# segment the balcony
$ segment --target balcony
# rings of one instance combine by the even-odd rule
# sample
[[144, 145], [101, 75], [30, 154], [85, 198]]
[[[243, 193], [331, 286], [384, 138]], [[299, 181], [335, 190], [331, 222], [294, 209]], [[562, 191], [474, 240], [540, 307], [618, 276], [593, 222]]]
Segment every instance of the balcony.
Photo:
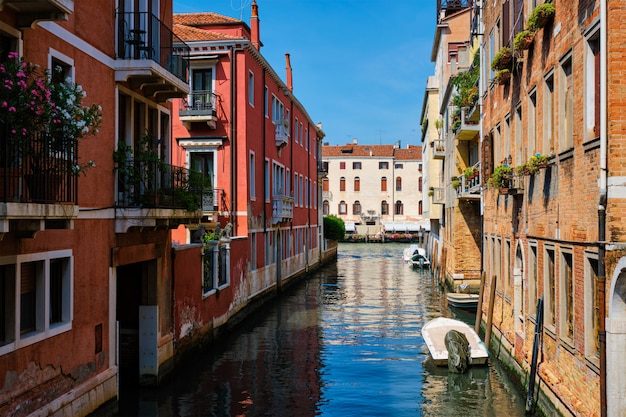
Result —
[[21, 29], [31, 28], [39, 21], [64, 21], [68, 20], [69, 15], [74, 12], [74, 0], [31, 0], [27, 1], [21, 0], [0, 0], [0, 11], [4, 6], [16, 12], [16, 26]]
[[332, 192], [328, 190], [323, 190], [322, 193], [322, 198], [325, 200], [332, 200], [333, 196], [332, 197]]
[[460, 119], [457, 119], [453, 126], [453, 130], [456, 140], [473, 140], [478, 136], [480, 127], [478, 121], [472, 121], [470, 118], [470, 113], [469, 111], [475, 107], [469, 108], [465, 107], [460, 110]]
[[212, 129], [216, 129], [216, 96], [212, 91], [206, 90], [192, 91], [189, 96], [185, 98], [181, 101], [179, 112], [180, 119], [189, 131], [193, 122], [205, 123]]
[[326, 161], [318, 161], [317, 165], [318, 167], [318, 178], [323, 178], [327, 177], [328, 173], [328, 162]]
[[118, 186], [116, 206], [116, 233], [125, 233], [131, 227], [140, 229], [160, 228], [164, 229], [177, 227], [181, 224], [197, 223], [206, 212], [216, 211], [220, 200], [221, 190], [213, 189], [200, 173], [183, 168], [162, 163], [158, 161], [146, 161], [130, 160], [122, 167], [118, 167]]
[[273, 224], [292, 221], [293, 217], [293, 212], [294, 198], [286, 195], [273, 195], [272, 200], [272, 220]]
[[456, 189], [457, 198], [461, 199], [472, 200], [480, 199], [480, 193], [481, 179], [480, 170], [477, 170], [475, 176], [467, 177], [464, 175], [459, 177], [460, 182]]
[[433, 187], [432, 202], [434, 204], [445, 204], [445, 188], [443, 187]]
[[433, 149], [433, 158], [436, 159], [445, 159], [445, 141], [443, 140], [435, 140], [431, 142], [431, 146]]
[[289, 122], [287, 119], [283, 119], [274, 121], [275, 127], [275, 136], [276, 146], [280, 148], [288, 144]]
[[188, 67], [190, 48], [155, 16], [149, 13], [141, 12], [122, 13], [117, 12], [117, 40], [115, 81], [128, 83], [130, 89], [142, 91], [145, 96], [153, 99], [158, 102], [163, 102], [171, 98], [184, 98], [189, 94], [188, 75]]
[[72, 228], [72, 220], [78, 216], [77, 198], [78, 194], [78, 176], [74, 170], [77, 165], [77, 143], [73, 140], [55, 137], [45, 133], [41, 133], [25, 138], [14, 144], [2, 135], [0, 139], [1, 146], [0, 151], [0, 234], [16, 231], [19, 237], [33, 237], [37, 231], [49, 228]]

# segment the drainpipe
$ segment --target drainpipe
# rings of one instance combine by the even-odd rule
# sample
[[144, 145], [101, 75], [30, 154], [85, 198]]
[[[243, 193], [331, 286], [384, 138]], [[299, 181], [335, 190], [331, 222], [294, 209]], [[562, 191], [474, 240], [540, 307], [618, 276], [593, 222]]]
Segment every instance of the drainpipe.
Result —
[[236, 206], [237, 200], [236, 196], [237, 156], [236, 135], [237, 131], [236, 127], [237, 119], [237, 104], [236, 71], [236, 58], [235, 54], [236, 50], [235, 46], [230, 46], [231, 62], [231, 110], [231, 126], [230, 130], [231, 150], [231, 168], [230, 189], [231, 199], [230, 216], [232, 227], [232, 232], [235, 236], [237, 232], [237, 222], [236, 215], [237, 211]]
[[600, 395], [601, 417], [607, 417], [606, 366], [606, 273], [605, 269], [606, 229], [607, 178], [607, 144], [608, 140], [607, 131], [607, 27], [607, 0], [602, 0], [600, 4], [600, 51], [601, 55], [600, 64], [600, 177], [599, 181], [600, 187], [600, 196], [598, 210], [598, 238], [599, 242], [598, 255], [599, 259], [598, 266], [598, 292], [599, 316], [600, 370]]

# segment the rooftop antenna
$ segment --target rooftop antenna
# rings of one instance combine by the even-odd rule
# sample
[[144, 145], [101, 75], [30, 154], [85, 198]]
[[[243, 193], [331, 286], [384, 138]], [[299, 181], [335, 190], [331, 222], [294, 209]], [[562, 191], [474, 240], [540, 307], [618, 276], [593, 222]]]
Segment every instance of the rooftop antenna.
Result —
[[240, 5], [239, 7], [235, 7], [233, 3], [234, 3], [235, 0], [231, 0], [231, 8], [234, 10], [239, 11], [239, 20], [243, 20], [243, 16], [244, 10], [248, 8], [248, 6], [250, 6], [252, 0], [240, 0]]

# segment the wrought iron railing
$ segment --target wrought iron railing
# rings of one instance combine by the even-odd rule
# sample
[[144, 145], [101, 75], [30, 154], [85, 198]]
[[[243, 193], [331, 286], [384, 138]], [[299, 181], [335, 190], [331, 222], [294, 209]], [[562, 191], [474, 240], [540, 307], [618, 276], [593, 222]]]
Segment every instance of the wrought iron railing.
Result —
[[122, 59], [151, 60], [162, 66], [182, 81], [188, 82], [189, 73], [188, 67], [190, 48], [154, 15], [146, 12], [117, 12], [117, 18], [118, 32], [117, 57]]
[[209, 90], [196, 90], [191, 92], [189, 96], [181, 101], [181, 107], [179, 112], [180, 116], [192, 116], [213, 115], [215, 112], [215, 94]]
[[77, 204], [77, 188], [79, 171], [77, 157], [77, 144], [75, 140], [52, 136], [44, 132], [25, 137], [10, 135], [5, 127], [0, 125], [0, 202], [41, 203], [53, 204], [58, 203], [70, 203]]
[[118, 173], [118, 191], [117, 206], [127, 208], [135, 207], [148, 208], [161, 208], [184, 209], [188, 211], [202, 210], [207, 211], [215, 211], [219, 209], [221, 191], [212, 187], [207, 177], [198, 172], [181, 167], [165, 164], [159, 161], [146, 161], [132, 160], [117, 167]]

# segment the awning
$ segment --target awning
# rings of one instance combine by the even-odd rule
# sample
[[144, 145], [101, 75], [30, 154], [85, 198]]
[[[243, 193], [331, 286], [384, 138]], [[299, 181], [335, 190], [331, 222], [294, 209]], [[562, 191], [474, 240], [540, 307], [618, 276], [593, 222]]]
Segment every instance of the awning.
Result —
[[421, 231], [430, 231], [430, 223], [427, 221], [422, 221], [420, 222], [381, 222], [384, 228], [386, 233], [417, 233]]

